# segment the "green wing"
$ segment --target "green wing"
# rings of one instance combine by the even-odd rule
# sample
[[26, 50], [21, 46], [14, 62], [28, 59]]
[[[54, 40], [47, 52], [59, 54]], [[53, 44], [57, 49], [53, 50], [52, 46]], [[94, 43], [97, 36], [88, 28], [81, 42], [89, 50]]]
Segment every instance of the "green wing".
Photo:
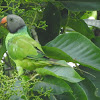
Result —
[[20, 60], [21, 58], [21, 60], [27, 58], [37, 60], [44, 60], [45, 59], [45, 55], [39, 43], [38, 43], [30, 37], [27, 35], [18, 35], [16, 36], [15, 36], [12, 38], [8, 40], [7, 47], [8, 53], [13, 60], [18, 60], [16, 59]]

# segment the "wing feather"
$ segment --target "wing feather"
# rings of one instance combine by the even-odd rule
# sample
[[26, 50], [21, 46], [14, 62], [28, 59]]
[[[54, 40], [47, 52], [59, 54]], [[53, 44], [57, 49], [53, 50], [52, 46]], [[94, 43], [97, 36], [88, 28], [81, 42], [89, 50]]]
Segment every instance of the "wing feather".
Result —
[[42, 46], [30, 37], [27, 35], [19, 35], [17, 36], [16, 36], [12, 38], [8, 41], [7, 48], [8, 52], [11, 57], [11, 58], [16, 60], [17, 59], [25, 59], [26, 57], [30, 59], [39, 60], [46, 59], [46, 57], [41, 47]]

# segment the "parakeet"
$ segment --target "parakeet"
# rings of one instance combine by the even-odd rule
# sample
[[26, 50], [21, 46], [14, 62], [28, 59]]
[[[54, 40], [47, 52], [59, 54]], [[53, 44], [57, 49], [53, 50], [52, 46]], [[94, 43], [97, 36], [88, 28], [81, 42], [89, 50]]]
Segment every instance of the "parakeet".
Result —
[[22, 73], [22, 69], [33, 70], [37, 68], [47, 66], [47, 65], [50, 66], [52, 65], [48, 59], [45, 55], [41, 47], [41, 45], [32, 38], [29, 35], [27, 31], [27, 27], [23, 19], [20, 17], [16, 15], [11, 14], [5, 17], [1, 20], [1, 24], [7, 24], [7, 28], [9, 31], [8, 35], [7, 35], [5, 43], [6, 47], [7, 50], [9, 55], [11, 58], [16, 64], [17, 70]]

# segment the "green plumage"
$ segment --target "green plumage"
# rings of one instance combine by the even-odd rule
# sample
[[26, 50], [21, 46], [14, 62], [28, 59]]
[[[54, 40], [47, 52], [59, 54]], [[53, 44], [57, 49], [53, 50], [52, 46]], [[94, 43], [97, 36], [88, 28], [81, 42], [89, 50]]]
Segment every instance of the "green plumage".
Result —
[[9, 55], [16, 64], [16, 65], [18, 68], [18, 69], [22, 67], [22, 68], [30, 70], [33, 70], [40, 67], [45, 67], [43, 66], [49, 65], [49, 66], [51, 65], [45, 57], [45, 55], [39, 43], [38, 43], [29, 36], [27, 31], [27, 27], [25, 25], [23, 28], [19, 29], [16, 33], [12, 34], [13, 33], [8, 33], [7, 37], [6, 38], [6, 48], [8, 52]]

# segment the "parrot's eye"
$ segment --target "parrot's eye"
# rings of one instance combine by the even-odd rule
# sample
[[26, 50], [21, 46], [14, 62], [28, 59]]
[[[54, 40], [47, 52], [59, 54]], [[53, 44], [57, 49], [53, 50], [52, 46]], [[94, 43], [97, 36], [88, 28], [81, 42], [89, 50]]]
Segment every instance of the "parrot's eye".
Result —
[[13, 18], [10, 18], [10, 21], [13, 21]]

